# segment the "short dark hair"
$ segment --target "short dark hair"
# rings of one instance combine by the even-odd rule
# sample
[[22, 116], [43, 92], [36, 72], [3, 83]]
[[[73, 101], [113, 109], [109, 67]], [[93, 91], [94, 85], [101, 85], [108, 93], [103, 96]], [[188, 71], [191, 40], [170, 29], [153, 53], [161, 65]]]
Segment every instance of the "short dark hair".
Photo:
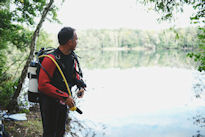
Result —
[[58, 36], [58, 41], [60, 45], [65, 45], [67, 41], [73, 38], [74, 37], [74, 33], [75, 29], [70, 27], [64, 27], [59, 31]]

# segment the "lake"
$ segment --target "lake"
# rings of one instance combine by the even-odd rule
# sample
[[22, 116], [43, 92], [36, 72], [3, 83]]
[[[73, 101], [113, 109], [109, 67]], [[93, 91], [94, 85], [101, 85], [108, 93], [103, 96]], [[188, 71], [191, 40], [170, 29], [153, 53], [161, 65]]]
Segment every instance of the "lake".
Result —
[[[81, 66], [84, 73], [84, 78], [87, 84], [87, 90], [83, 99], [78, 100], [78, 105], [83, 111], [83, 115], [79, 115], [76, 113], [71, 113], [71, 117], [73, 117], [72, 126], [75, 129], [71, 130], [79, 136], [96, 137], [205, 137], [205, 84], [205, 73], [199, 72], [196, 69], [196, 64], [190, 58], [186, 57], [187, 52], [178, 50], [162, 50], [154, 51], [150, 50], [130, 51], [105, 51], [101, 50], [95, 51], [80, 51], [76, 51], [80, 57]], [[76, 118], [82, 123], [80, 127], [75, 121]]]

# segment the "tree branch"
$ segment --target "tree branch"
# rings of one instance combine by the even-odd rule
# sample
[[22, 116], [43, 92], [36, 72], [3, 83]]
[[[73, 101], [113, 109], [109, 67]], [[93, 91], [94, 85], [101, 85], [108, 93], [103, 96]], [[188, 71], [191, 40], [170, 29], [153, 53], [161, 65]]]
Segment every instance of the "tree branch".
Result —
[[38, 36], [43, 23], [44, 22], [46, 17], [48, 13], [51, 8], [51, 7], [54, 2], [54, 0], [50, 0], [50, 1], [44, 9], [43, 13], [42, 14], [41, 18], [33, 34], [31, 43], [30, 44], [30, 53], [25, 65], [21, 73], [21, 76], [18, 82], [18, 85], [16, 90], [10, 102], [8, 108], [9, 106], [8, 110], [11, 111], [17, 107], [17, 98], [19, 95], [22, 88], [22, 86], [26, 77], [27, 71], [28, 71], [28, 67], [30, 63], [34, 56], [34, 52], [36, 47], [36, 41]]

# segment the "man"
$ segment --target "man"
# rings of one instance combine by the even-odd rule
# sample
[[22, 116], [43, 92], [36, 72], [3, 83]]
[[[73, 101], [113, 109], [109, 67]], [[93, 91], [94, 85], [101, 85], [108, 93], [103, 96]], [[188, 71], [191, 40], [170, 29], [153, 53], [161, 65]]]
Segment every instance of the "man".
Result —
[[[42, 66], [39, 73], [38, 87], [40, 94], [40, 107], [43, 125], [43, 137], [63, 137], [65, 132], [65, 124], [67, 116], [67, 106], [70, 108], [74, 107], [75, 103], [72, 97], [68, 93], [66, 86], [62, 77], [54, 62], [49, 58], [45, 56], [42, 62]], [[70, 90], [75, 84], [79, 88], [78, 95], [79, 98], [83, 97], [84, 93], [84, 89], [86, 85], [80, 77], [82, 75], [80, 67], [78, 62], [77, 57], [73, 51], [75, 50], [77, 43], [78, 38], [76, 33], [74, 29], [70, 27], [63, 27], [58, 34], [58, 38], [59, 46], [52, 54], [49, 54], [58, 64], [62, 70], [65, 77], [68, 83]], [[77, 71], [77, 66], [78, 68], [79, 71]]]

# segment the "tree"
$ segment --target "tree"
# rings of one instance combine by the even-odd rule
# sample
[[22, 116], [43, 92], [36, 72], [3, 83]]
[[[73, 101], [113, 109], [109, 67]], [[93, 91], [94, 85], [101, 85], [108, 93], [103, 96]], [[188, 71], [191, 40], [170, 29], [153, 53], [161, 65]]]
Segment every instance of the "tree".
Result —
[[189, 57], [194, 57], [195, 59], [195, 61], [199, 61], [200, 63], [198, 70], [201, 71], [205, 71], [205, 30], [205, 25], [204, 27], [205, 19], [205, 1], [203, 0], [181, 0], [177, 1], [173, 0], [141, 0], [145, 5], [152, 4], [154, 4], [154, 9], [162, 15], [161, 20], [171, 20], [174, 16], [176, 12], [183, 12], [183, 10], [185, 5], [191, 5], [193, 8], [195, 12], [193, 14], [190, 18], [192, 22], [193, 23], [202, 25], [203, 26], [199, 27], [198, 39], [200, 40], [200, 44], [198, 44], [198, 50], [194, 52], [188, 54]]
[[29, 64], [33, 58], [34, 57], [34, 53], [36, 45], [36, 40], [42, 25], [48, 13], [51, 8], [52, 4], [53, 4], [54, 0], [50, 0], [50, 1], [46, 6], [43, 11], [41, 18], [33, 34], [31, 43], [30, 44], [30, 52], [28, 58], [24, 67], [21, 73], [20, 79], [19, 79], [17, 88], [13, 96], [9, 106], [10, 106], [9, 110], [12, 110], [17, 104], [17, 98], [19, 95], [22, 88], [23, 83], [26, 77], [26, 76], [28, 69]]
[[[11, 87], [13, 87], [17, 85], [16, 91], [14, 87], [15, 92], [10, 103], [11, 104], [17, 104], [14, 106], [18, 105], [16, 100], [21, 90], [22, 86], [22, 84], [26, 76], [28, 65], [33, 57], [34, 52], [36, 43], [36, 40], [39, 34], [40, 29], [45, 19], [47, 19], [50, 21], [55, 21], [60, 22], [58, 21], [56, 11], [58, 10], [57, 6], [54, 5], [54, 0], [35, 0], [31, 1], [27, 0], [8, 0], [10, 1], [1, 0], [0, 3], [0, 36], [1, 34], [0, 41], [0, 77], [0, 93], [2, 88], [3, 83], [2, 83], [5, 79], [5, 78], [9, 79], [13, 76], [7, 75], [7, 71], [5, 68], [7, 61], [6, 50], [10, 47], [14, 46], [18, 49], [25, 52], [26, 51], [30, 52], [27, 58], [27, 60], [23, 70], [22, 71], [20, 78], [17, 78], [17, 82], [12, 82], [16, 84]], [[36, 26], [36, 20], [38, 20], [40, 15], [41, 17], [39, 22]], [[11, 81], [12, 81], [16, 78], [14, 75]], [[35, 31], [33, 33], [33, 31], [35, 27]]]

